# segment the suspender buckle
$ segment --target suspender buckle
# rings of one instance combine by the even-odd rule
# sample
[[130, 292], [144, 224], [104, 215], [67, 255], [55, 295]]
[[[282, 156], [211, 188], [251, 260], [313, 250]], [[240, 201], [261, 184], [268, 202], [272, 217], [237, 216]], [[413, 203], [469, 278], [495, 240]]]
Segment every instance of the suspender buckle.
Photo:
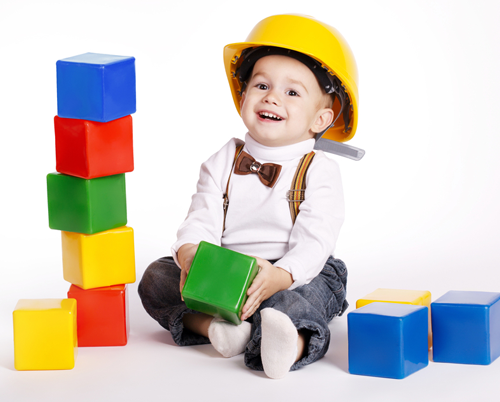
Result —
[[[297, 190], [289, 190], [288, 189], [286, 198], [289, 203], [295, 202], [299, 202], [299, 203], [305, 200], [305, 190], [301, 189]], [[298, 193], [297, 195], [294, 193]]]

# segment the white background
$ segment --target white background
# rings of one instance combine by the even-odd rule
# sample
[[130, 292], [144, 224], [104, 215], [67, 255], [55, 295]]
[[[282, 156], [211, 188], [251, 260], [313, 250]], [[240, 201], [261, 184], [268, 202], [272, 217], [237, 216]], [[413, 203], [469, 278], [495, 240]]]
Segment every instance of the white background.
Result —
[[348, 291], [352, 310], [356, 300], [377, 288], [430, 290], [434, 300], [449, 290], [500, 291], [499, 254], [500, 190], [499, 127], [500, 87], [500, 2], [492, 0], [346, 1], [175, 1], [95, 0], [77, 1], [1, 0], [0, 5], [0, 162], [1, 166], [0, 319], [0, 397], [1, 401], [178, 400], [305, 400], [309, 397], [341, 401], [499, 400], [500, 358], [488, 367], [430, 363], [428, 367], [401, 381], [348, 375], [346, 317], [331, 322], [332, 341], [326, 358], [277, 382], [244, 368], [242, 356], [227, 360], [219, 357], [210, 345], [186, 348], [175, 347], [169, 334], [146, 315], [137, 296], [137, 283], [129, 286], [131, 332], [128, 346], [120, 348], [80, 348], [75, 369], [69, 371], [16, 372], [13, 365], [12, 311], [20, 298], [64, 298], [70, 285], [62, 279], [60, 232], [48, 229], [45, 175], [55, 170], [53, 121], [56, 110], [56, 60], [88, 52], [135, 56], [137, 78], [137, 112], [134, 116], [135, 171], [126, 175], [129, 226], [134, 227], [138, 279], [152, 260], [168, 254], [177, 228], [184, 218], [198, 177], [199, 165], [233, 136], [243, 138], [245, 130], [234, 107], [223, 68], [222, 46], [243, 40], [258, 21], [270, 15], [289, 12], [312, 15], [337, 28], [349, 42], [358, 62], [360, 99], [358, 132], [350, 143], [367, 151], [360, 163], [340, 158], [348, 213], [335, 254], [346, 262], [350, 273]]

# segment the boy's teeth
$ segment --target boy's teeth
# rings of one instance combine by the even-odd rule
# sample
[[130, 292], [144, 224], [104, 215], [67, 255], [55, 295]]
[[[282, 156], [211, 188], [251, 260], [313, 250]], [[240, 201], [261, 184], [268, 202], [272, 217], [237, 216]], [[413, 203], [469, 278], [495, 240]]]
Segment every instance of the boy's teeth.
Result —
[[280, 120], [282, 119], [277, 116], [271, 113], [266, 112], [262, 112], [261, 115], [267, 117]]

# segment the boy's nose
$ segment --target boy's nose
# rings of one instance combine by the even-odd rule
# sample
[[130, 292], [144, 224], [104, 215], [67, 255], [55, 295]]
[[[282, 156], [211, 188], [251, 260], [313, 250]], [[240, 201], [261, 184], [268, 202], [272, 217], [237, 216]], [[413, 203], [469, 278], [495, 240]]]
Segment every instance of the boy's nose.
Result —
[[271, 91], [267, 93], [264, 99], [265, 104], [266, 103], [269, 103], [274, 105], [279, 106], [280, 104], [281, 103], [279, 98], [274, 91]]

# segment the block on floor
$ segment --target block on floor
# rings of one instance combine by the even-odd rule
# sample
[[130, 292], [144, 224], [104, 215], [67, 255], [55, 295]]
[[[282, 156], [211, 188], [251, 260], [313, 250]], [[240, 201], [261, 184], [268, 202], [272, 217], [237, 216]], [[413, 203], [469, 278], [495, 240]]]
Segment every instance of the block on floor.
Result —
[[58, 173], [49, 173], [47, 177], [47, 185], [49, 220], [49, 228], [58, 230], [88, 234], [92, 234], [126, 225], [127, 221], [125, 179], [125, 175], [121, 174], [96, 178], [88, 180]]
[[56, 65], [57, 75], [57, 101], [59, 117], [106, 122], [135, 113], [136, 109], [136, 91], [135, 58], [126, 56], [120, 56], [92, 53], [86, 53], [57, 61]]
[[379, 288], [360, 299], [356, 303], [356, 308], [362, 307], [373, 302], [382, 302], [406, 304], [425, 306], [430, 308], [431, 302], [431, 293], [428, 291], [411, 290], [393, 289]]
[[55, 116], [54, 122], [56, 145], [56, 170], [60, 173], [87, 179], [130, 172], [134, 170], [132, 116], [129, 115], [106, 123], [96, 122], [88, 120], [70, 119]]
[[188, 307], [194, 310], [203, 312], [207, 314], [221, 317], [235, 324], [240, 324], [241, 309], [247, 298], [246, 293], [259, 269], [255, 258], [251, 257], [202, 241], [199, 245], [191, 266], [182, 294], [185, 302]]
[[428, 336], [429, 338], [429, 349], [432, 345], [432, 338], [431, 315], [431, 294], [429, 291], [411, 290], [395, 289], [379, 288], [360, 299], [356, 303], [356, 308], [359, 308], [374, 302], [380, 302], [404, 304], [423, 306], [427, 307], [429, 312], [428, 320], [429, 332]]
[[73, 298], [77, 300], [77, 313], [78, 345], [82, 347], [113, 346], [123, 346], [127, 344], [129, 329], [127, 294], [126, 285], [118, 285], [86, 290], [82, 289], [72, 284], [67, 294], [69, 298]]
[[353, 374], [400, 379], [404, 378], [428, 365], [428, 307], [391, 303], [375, 302], [348, 313], [348, 336], [349, 372]]
[[433, 361], [438, 362], [488, 365], [500, 356], [500, 293], [492, 292], [468, 291], [450, 291], [432, 303], [432, 319], [434, 335], [433, 350]]
[[14, 351], [15, 369], [20, 370], [57, 370], [70, 369], [74, 367], [77, 354], [77, 344], [76, 301], [72, 299], [20, 299], [17, 304], [13, 313], [14, 335]]
[[135, 266], [134, 235], [132, 228], [124, 226], [90, 235], [63, 231], [61, 233], [63, 264], [63, 276], [65, 280], [83, 289], [90, 289], [132, 283], [136, 281]]

